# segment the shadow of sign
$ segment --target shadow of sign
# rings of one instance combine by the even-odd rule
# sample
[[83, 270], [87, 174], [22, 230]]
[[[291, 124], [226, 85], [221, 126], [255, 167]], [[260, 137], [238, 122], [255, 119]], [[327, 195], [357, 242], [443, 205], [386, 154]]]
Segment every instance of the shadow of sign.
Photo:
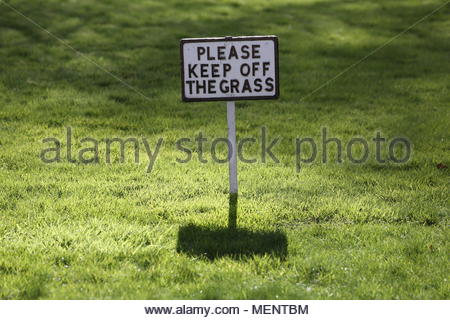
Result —
[[287, 257], [287, 237], [282, 231], [253, 231], [241, 228], [233, 229], [222, 227], [210, 227], [190, 225], [180, 227], [178, 235], [177, 252], [181, 253], [185, 253], [192, 256], [202, 256], [211, 260], [225, 256], [231, 257], [234, 259], [239, 259], [256, 255], [263, 255], [267, 254], [283, 260]]

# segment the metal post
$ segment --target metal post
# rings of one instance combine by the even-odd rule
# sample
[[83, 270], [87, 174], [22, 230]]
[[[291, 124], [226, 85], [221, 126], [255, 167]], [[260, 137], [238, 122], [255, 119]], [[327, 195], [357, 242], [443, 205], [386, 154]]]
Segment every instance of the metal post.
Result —
[[237, 170], [237, 153], [236, 136], [235, 113], [235, 101], [227, 101], [227, 110], [228, 132], [228, 137], [230, 144], [229, 174], [230, 195], [229, 208], [229, 228], [232, 229], [236, 228], [237, 220], [237, 201], [238, 193]]

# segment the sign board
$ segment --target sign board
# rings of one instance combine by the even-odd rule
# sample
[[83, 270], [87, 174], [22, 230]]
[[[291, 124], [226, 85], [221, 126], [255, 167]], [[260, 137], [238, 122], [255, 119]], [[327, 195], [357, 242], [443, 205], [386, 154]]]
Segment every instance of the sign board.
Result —
[[278, 38], [274, 36], [252, 36], [248, 37], [193, 38], [182, 39], [180, 45], [182, 84], [182, 101], [225, 101], [267, 99], [277, 99], [279, 94], [278, 59]]

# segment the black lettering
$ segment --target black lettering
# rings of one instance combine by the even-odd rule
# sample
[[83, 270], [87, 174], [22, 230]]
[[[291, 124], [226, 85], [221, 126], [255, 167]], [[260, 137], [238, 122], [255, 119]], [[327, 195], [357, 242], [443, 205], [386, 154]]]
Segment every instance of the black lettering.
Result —
[[260, 45], [252, 45], [252, 57], [253, 59], [257, 59], [261, 58], [259, 50], [260, 49]]
[[239, 93], [239, 81], [237, 79], [233, 79], [230, 81], [230, 85], [231, 93]]
[[194, 75], [194, 78], [198, 78], [198, 75], [197, 75], [195, 70], [197, 66], [197, 64], [188, 64], [188, 72], [189, 78], [192, 78]]
[[221, 65], [217, 64], [212, 64], [211, 67], [211, 76], [214, 78], [216, 78], [220, 76], [219, 71], [219, 66]]
[[226, 77], [228, 72], [231, 70], [231, 65], [227, 63], [223, 64], [223, 76]]
[[254, 80], [254, 84], [256, 88], [253, 90], [256, 92], [260, 92], [262, 91], [262, 87], [261, 82], [262, 84], [262, 79], [258, 78]]
[[247, 92], [251, 93], [252, 91], [250, 84], [248, 79], [245, 79], [242, 90], [242, 93]]
[[218, 56], [218, 60], [224, 60], [226, 59], [225, 54], [225, 46], [219, 46], [217, 49]]
[[214, 94], [216, 93], [215, 86], [216, 80], [208, 80], [208, 93], [210, 94]]
[[266, 86], [265, 91], [266, 91], [270, 92], [274, 90], [274, 83], [273, 85], [274, 79], [270, 77], [268, 78], [266, 78], [265, 82]]
[[264, 62], [263, 63], [263, 75], [264, 77], [269, 70], [270, 62], [266, 61]]
[[232, 45], [230, 50], [228, 59], [230, 59], [234, 57], [236, 59], [238, 59], [238, 55], [236, 50], [234, 46], [233, 47]]
[[197, 54], [199, 62], [201, 60], [201, 56], [205, 54], [206, 51], [204, 47], [199, 47], [201, 46], [197, 47]]
[[[196, 94], [205, 93], [206, 93], [206, 80], [201, 80], [203, 81], [196, 81]], [[202, 92], [199, 91], [202, 90]]]
[[189, 94], [193, 94], [193, 90], [192, 86], [195, 81], [196, 80], [188, 80], [187, 82], [186, 80], [186, 84], [188, 84], [189, 88]]
[[246, 63], [242, 64], [241, 64], [240, 68], [240, 72], [242, 76], [248, 76], [250, 73], [250, 65]]
[[259, 68], [260, 63], [258, 62], [253, 62], [252, 65], [252, 75], [254, 76], [256, 75], [256, 71], [260, 69]]
[[208, 64], [201, 64], [200, 67], [200, 74], [202, 78], [204, 78], [208, 77]]
[[224, 93], [228, 93], [230, 90], [230, 88], [229, 88], [227, 80], [222, 80], [220, 83], [219, 87], [221, 92]]
[[207, 60], [215, 60], [215, 59], [212, 55], [211, 57], [210, 50], [212, 48], [208, 47], [207, 48]]
[[244, 54], [240, 57], [243, 59], [248, 59], [250, 57], [249, 46], [247, 45], [243, 45], [241, 48], [241, 52]]

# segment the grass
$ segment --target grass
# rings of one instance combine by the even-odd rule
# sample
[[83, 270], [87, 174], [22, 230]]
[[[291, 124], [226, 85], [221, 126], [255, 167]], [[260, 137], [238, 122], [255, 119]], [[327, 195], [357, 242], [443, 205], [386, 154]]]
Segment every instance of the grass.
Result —
[[[450, 97], [449, 74], [450, 26], [448, 5], [306, 100], [301, 98], [445, 2], [435, 0], [369, 1], [209, 0], [179, 1], [34, 1], [8, 1], [8, 3], [147, 96], [143, 98], [0, 3], [0, 299], [436, 299], [449, 299], [449, 233]], [[225, 103], [181, 103], [178, 47], [180, 38], [231, 35], [256, 35], [275, 34], [280, 38], [281, 97], [276, 101], [237, 102], [237, 138], [260, 135], [260, 126], [266, 126], [270, 137], [283, 137], [274, 150], [281, 163], [261, 162], [259, 143], [245, 150], [246, 156], [259, 158], [256, 164], [239, 163], [239, 187], [238, 230], [228, 231], [228, 164], [213, 163], [208, 152], [205, 164], [195, 161], [180, 165], [175, 159], [185, 156], [173, 146], [180, 137], [194, 138], [201, 130], [209, 139], [227, 136]], [[372, 154], [365, 164], [335, 163], [335, 153], [325, 165], [319, 159], [295, 172], [294, 137], [312, 137], [320, 141], [322, 127], [346, 143], [354, 135], [371, 139], [378, 130], [388, 139], [404, 135], [413, 142], [413, 157], [407, 164], [377, 163]], [[133, 164], [133, 149], [126, 149], [126, 163], [119, 163], [116, 148], [113, 163], [107, 165], [101, 143], [99, 163], [67, 162], [65, 135], [68, 126], [72, 129], [74, 154], [87, 145], [80, 138], [145, 137], [153, 148], [160, 137], [165, 141], [151, 173], [147, 173], [147, 160]], [[47, 165], [38, 158], [48, 136], [62, 140], [62, 162]]]

